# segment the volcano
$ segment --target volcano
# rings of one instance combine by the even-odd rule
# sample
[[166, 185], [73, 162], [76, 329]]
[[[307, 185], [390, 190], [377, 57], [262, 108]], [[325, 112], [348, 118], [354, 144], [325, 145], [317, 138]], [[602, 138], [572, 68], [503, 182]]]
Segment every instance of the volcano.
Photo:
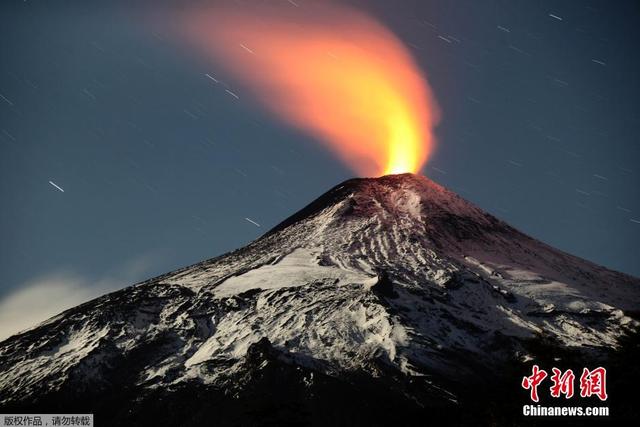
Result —
[[353, 179], [338, 185], [246, 247], [146, 281], [82, 304], [0, 343], [0, 412], [95, 413], [98, 425], [405, 425], [418, 418], [435, 424], [522, 424], [521, 406], [531, 401], [519, 384], [534, 364], [582, 370], [582, 366], [605, 366], [609, 372], [609, 392], [612, 419], [637, 416], [626, 389], [637, 377], [640, 281], [553, 248], [522, 233], [425, 177], [406, 174], [367, 179]]

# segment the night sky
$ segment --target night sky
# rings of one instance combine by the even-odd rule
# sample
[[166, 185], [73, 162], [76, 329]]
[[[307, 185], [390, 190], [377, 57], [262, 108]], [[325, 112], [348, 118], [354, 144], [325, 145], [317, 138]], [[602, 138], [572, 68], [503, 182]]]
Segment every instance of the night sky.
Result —
[[[337, 183], [354, 174], [313, 138], [274, 118], [246, 92], [235, 99], [204, 75], [210, 73], [233, 81], [218, 64], [188, 48], [173, 34], [171, 20], [188, 2], [62, 1], [4, 0], [0, 6], [0, 272], [0, 312], [33, 310], [50, 314], [104, 292], [217, 255], [248, 243]], [[524, 232], [551, 245], [616, 270], [640, 276], [640, 199], [639, 195], [640, 73], [640, 4], [636, 1], [537, 1], [421, 0], [411, 1], [343, 1], [370, 14], [389, 27], [408, 47], [429, 81], [443, 114], [436, 132], [438, 144], [423, 173]], [[282, 1], [292, 7], [305, 7], [309, 0]]]

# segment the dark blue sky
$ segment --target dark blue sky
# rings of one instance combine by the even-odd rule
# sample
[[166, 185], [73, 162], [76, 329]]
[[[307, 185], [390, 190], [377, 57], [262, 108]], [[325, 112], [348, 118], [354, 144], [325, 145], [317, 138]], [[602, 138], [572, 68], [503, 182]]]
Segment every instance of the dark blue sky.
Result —
[[[170, 31], [150, 22], [155, 15], [171, 16], [181, 2], [114, 2], [6, 0], [0, 6], [0, 194], [3, 200], [0, 215], [0, 299], [31, 283], [35, 279], [62, 271], [82, 277], [89, 284], [114, 276], [126, 281], [139, 280], [217, 255], [246, 244], [332, 186], [354, 174], [311, 138], [273, 119], [247, 93], [235, 100], [204, 76], [223, 68], [185, 49]], [[640, 7], [637, 1], [589, 2], [442, 0], [348, 2], [378, 18], [407, 43], [430, 82], [444, 116], [436, 132], [440, 143], [423, 173], [543, 242], [606, 266], [638, 276], [640, 229], [639, 166], [640, 100], [638, 43], [640, 39]], [[64, 193], [49, 185], [49, 180], [64, 188]]]

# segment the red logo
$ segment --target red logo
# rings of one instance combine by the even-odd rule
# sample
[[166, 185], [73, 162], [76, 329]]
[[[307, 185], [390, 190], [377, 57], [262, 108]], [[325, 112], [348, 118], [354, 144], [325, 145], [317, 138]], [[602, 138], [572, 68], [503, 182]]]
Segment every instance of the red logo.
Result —
[[[592, 370], [584, 368], [580, 379], [580, 396], [584, 398], [590, 397], [595, 395], [602, 401], [606, 401], [608, 397], [606, 389], [606, 368], [599, 367]], [[576, 377], [571, 369], [563, 371], [553, 366], [552, 371], [550, 393], [551, 397], [559, 399], [563, 394], [566, 399], [572, 398], [574, 394], [574, 382]], [[548, 376], [545, 370], [540, 369], [538, 365], [533, 365], [531, 375], [523, 377], [521, 385], [524, 389], [530, 391], [530, 397], [533, 402], [539, 402], [538, 387]]]

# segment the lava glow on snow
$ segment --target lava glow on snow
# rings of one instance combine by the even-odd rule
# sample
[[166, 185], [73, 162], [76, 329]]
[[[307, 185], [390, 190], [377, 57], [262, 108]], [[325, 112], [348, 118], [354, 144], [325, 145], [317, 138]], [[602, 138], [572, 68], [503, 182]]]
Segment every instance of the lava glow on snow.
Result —
[[250, 91], [273, 113], [285, 121], [309, 133], [324, 143], [356, 172], [365, 176], [418, 171], [427, 159], [433, 144], [432, 129], [438, 118], [438, 110], [427, 83], [402, 42], [383, 26], [372, 18], [352, 9], [334, 4], [323, 4], [308, 7], [268, 10], [261, 8], [241, 11], [217, 8], [188, 13], [187, 36], [219, 65], [226, 67], [225, 76]]

